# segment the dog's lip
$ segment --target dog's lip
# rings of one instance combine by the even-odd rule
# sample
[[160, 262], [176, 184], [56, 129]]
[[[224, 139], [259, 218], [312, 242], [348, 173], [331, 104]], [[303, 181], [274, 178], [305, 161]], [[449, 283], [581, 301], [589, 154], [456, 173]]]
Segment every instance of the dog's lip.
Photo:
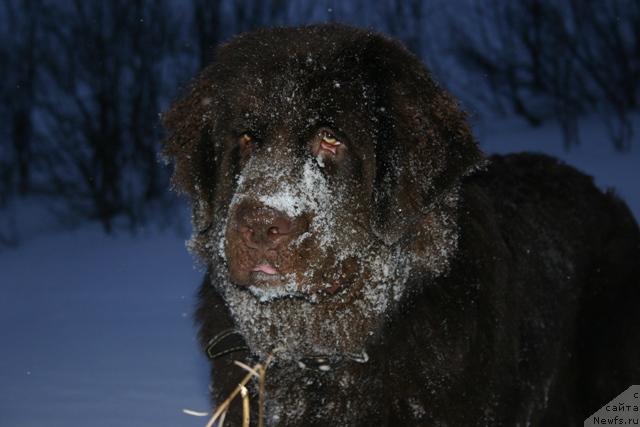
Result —
[[259, 263], [252, 268], [250, 272], [250, 278], [251, 282], [255, 285], [263, 284], [264, 285], [276, 285], [282, 283], [283, 276], [279, 273], [275, 267], [270, 264], [266, 262], [261, 262], [263, 263]]
[[268, 274], [261, 271], [252, 271], [250, 274], [251, 280], [253, 284], [257, 284], [263, 282], [273, 284], [282, 282], [283, 277], [278, 274]]
[[284, 282], [284, 278], [279, 274], [268, 274], [261, 271], [251, 271], [248, 285], [260, 288], [269, 288], [281, 286]]
[[254, 272], [261, 272], [268, 275], [278, 275], [278, 271], [271, 265], [267, 263], [260, 263], [255, 266], [251, 271]]

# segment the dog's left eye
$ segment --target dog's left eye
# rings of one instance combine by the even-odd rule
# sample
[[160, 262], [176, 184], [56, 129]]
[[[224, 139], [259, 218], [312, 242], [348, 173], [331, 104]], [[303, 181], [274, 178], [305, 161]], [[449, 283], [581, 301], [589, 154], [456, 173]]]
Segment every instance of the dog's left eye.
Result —
[[319, 155], [321, 154], [331, 156], [331, 155], [336, 156], [343, 150], [343, 143], [338, 136], [328, 128], [322, 128], [317, 131], [313, 141], [313, 147], [314, 155]]

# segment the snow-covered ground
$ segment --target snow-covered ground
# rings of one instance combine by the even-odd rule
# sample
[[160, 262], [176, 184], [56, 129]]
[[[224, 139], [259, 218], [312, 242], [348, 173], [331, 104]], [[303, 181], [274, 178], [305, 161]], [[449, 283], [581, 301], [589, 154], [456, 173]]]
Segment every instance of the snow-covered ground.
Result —
[[[202, 275], [184, 248], [185, 232], [148, 232], [135, 237], [124, 235], [107, 237], [95, 226], [87, 226], [73, 232], [39, 233], [15, 248], [0, 252], [0, 427], [62, 426], [203, 426], [207, 421], [182, 414], [182, 409], [208, 410], [207, 363], [197, 346], [191, 317], [197, 287]], [[593, 176], [600, 187], [615, 187], [640, 219], [640, 142], [636, 136], [633, 152], [623, 154], [614, 152], [601, 125], [597, 123], [583, 123], [583, 144], [566, 153], [562, 148], [559, 131], [552, 125], [532, 130], [517, 122], [500, 121], [487, 125], [476, 125], [476, 134], [486, 152], [540, 151], [556, 155]]]
[[0, 427], [56, 426], [202, 426], [202, 420], [181, 414], [182, 408], [208, 409], [207, 391], [208, 379], [206, 363], [196, 343], [192, 317], [195, 290], [201, 278], [184, 246], [184, 237], [170, 232], [136, 237], [124, 236], [106, 237], [98, 227], [89, 226], [72, 233], [54, 234], [32, 239], [18, 248], [0, 253]]

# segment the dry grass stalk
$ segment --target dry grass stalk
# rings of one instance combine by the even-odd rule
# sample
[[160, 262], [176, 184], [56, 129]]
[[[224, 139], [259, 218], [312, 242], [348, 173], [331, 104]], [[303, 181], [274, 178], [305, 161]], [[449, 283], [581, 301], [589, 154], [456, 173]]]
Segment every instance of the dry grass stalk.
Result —
[[209, 415], [208, 412], [195, 411], [190, 409], [182, 409], [183, 413], [189, 415], [199, 417], [204, 417], [208, 415]]
[[259, 402], [258, 427], [264, 427], [265, 409], [265, 404], [264, 400], [265, 392], [265, 382], [266, 368], [270, 362], [272, 356], [270, 355], [266, 362], [265, 367], [261, 367], [259, 379]]
[[242, 386], [241, 389], [241, 394], [243, 405], [243, 421], [242, 426], [245, 427], [249, 427], [250, 419], [250, 405], [248, 391], [246, 387]]
[[218, 426], [218, 427], [222, 427], [224, 426], [224, 422], [226, 417], [227, 411], [224, 411], [221, 415], [219, 419]]
[[230, 405], [237, 395], [241, 394], [243, 405], [243, 426], [249, 426], [250, 412], [249, 398], [246, 384], [254, 377], [258, 378], [259, 384], [259, 412], [258, 427], [264, 427], [264, 401], [265, 381], [266, 369], [274, 358], [270, 354], [264, 364], [259, 363], [252, 367], [238, 361], [234, 361], [234, 363], [248, 372], [246, 376], [242, 379], [238, 385], [222, 404], [220, 404], [205, 427], [212, 427], [216, 421], [219, 421], [218, 427], [222, 427], [226, 414]]
[[260, 364], [256, 365], [255, 369], [239, 361], [234, 361], [234, 364], [240, 367], [248, 372], [253, 374], [256, 378], [260, 378], [260, 374], [257, 369], [261, 368]]

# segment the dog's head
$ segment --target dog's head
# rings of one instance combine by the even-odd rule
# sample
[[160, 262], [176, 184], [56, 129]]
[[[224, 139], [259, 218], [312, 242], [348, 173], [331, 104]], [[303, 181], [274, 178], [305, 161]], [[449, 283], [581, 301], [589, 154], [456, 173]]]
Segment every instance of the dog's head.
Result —
[[205, 69], [164, 118], [169, 132], [164, 152], [175, 161], [174, 185], [192, 198], [194, 215], [193, 249], [214, 274], [214, 281], [246, 336], [257, 328], [266, 340], [248, 337], [255, 352], [265, 352], [270, 339], [294, 353], [353, 351], [363, 344], [385, 311], [404, 294], [406, 281], [412, 273], [437, 275], [445, 271], [456, 244], [455, 212], [459, 179], [477, 166], [481, 158], [464, 117], [453, 100], [434, 82], [420, 62], [400, 44], [378, 34], [335, 25], [265, 30], [239, 36], [219, 49], [217, 61]]

